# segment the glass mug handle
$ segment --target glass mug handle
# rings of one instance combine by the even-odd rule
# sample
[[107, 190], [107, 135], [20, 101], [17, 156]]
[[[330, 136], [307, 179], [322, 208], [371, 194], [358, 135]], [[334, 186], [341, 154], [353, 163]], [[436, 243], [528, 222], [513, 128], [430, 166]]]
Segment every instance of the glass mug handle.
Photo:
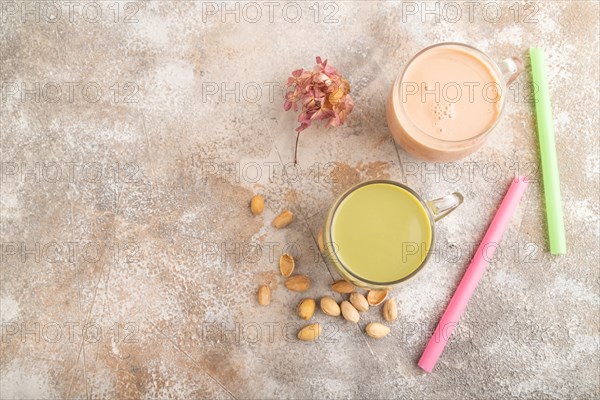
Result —
[[463, 203], [464, 199], [463, 195], [457, 191], [453, 193], [443, 197], [428, 201], [426, 203], [432, 213], [434, 217], [434, 221], [438, 221], [447, 215]]
[[522, 60], [520, 57], [514, 56], [497, 63], [501, 73], [502, 73], [502, 77], [506, 86], [510, 86], [514, 82], [524, 69]]

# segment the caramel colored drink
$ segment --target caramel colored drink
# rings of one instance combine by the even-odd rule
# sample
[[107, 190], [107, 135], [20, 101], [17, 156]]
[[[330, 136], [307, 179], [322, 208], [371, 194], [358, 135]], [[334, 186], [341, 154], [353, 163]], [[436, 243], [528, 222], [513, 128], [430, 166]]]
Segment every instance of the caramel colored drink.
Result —
[[432, 161], [452, 161], [462, 158], [478, 149], [484, 142], [487, 135], [497, 123], [503, 110], [506, 75], [510, 73], [513, 80], [520, 71], [520, 67], [512, 58], [503, 62], [504, 73], [499, 66], [482, 53], [472, 47], [455, 43], [445, 43], [428, 47], [413, 58], [393, 85], [388, 102], [387, 113], [388, 124], [395, 140], [408, 152], [418, 157]]

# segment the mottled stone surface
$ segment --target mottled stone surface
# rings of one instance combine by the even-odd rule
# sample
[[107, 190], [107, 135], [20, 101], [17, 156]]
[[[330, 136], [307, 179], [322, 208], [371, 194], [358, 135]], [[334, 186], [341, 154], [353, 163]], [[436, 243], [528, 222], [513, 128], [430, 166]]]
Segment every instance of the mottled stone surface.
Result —
[[[1, 123], [1, 240], [0, 299], [2, 328], [0, 398], [459, 398], [593, 398], [599, 396], [599, 91], [599, 4], [591, 1], [545, 1], [534, 7], [510, 1], [455, 9], [460, 3], [435, 3], [358, 1], [307, 3], [168, 2], [162, 1], [75, 3], [58, 9], [45, 3], [3, 1], [0, 29]], [[385, 120], [385, 103], [390, 84], [411, 55], [427, 45], [442, 41], [464, 41], [498, 58], [525, 54], [534, 44], [547, 50], [569, 253], [561, 257], [549, 256], [528, 73], [522, 74], [510, 94], [504, 118], [483, 149], [454, 165], [422, 163], [393, 144]], [[396, 178], [430, 199], [458, 189], [466, 196], [465, 204], [437, 225], [437, 255], [421, 273], [392, 292], [399, 302], [399, 317], [385, 340], [370, 340], [362, 331], [369, 321], [381, 321], [380, 310], [372, 309], [355, 325], [317, 313], [314, 318], [326, 329], [319, 343], [299, 343], [294, 336], [303, 323], [293, 313], [301, 297], [327, 295], [336, 273], [325, 265], [316, 248], [315, 236], [333, 199], [352, 184], [374, 177]], [[498, 255], [489, 268], [433, 374], [425, 374], [415, 364], [494, 212], [516, 169], [534, 180], [511, 223]], [[312, 66], [317, 54], [329, 59], [350, 81], [357, 106], [346, 126], [333, 130], [313, 127], [301, 135], [298, 168], [292, 167], [295, 115], [282, 111], [281, 88], [290, 70]], [[283, 250], [297, 255], [297, 271], [311, 276], [314, 284], [305, 295], [286, 291], [275, 262]], [[298, 217], [287, 229], [276, 231], [269, 225], [274, 215], [289, 207]], [[268, 282], [274, 295], [269, 308], [259, 308], [254, 297], [259, 284]], [[254, 192], [266, 195], [266, 211], [253, 218], [247, 204]]]

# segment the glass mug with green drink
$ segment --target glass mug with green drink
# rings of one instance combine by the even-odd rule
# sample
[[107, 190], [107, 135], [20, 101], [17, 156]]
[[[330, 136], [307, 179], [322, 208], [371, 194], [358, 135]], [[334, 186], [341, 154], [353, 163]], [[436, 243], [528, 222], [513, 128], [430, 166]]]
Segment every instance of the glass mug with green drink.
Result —
[[389, 180], [374, 180], [361, 183], [349, 189], [336, 200], [329, 212], [323, 230], [323, 244], [325, 257], [338, 271], [344, 279], [358, 286], [374, 289], [389, 288], [414, 276], [428, 261], [431, 248], [434, 242], [434, 223], [448, 214], [463, 202], [463, 196], [458, 192], [430, 201], [425, 201], [411, 189], [400, 183]]

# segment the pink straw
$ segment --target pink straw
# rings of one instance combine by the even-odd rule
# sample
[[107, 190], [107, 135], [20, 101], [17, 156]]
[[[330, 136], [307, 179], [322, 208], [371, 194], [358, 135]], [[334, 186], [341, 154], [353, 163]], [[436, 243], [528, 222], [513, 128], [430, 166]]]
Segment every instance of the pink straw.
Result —
[[526, 177], [517, 177], [512, 183], [474, 256], [462, 279], [426, 347], [418, 363], [423, 370], [431, 372], [444, 349], [446, 344], [458, 323], [488, 264], [493, 257], [497, 247], [509, 222], [510, 218], [514, 212], [528, 184]]

